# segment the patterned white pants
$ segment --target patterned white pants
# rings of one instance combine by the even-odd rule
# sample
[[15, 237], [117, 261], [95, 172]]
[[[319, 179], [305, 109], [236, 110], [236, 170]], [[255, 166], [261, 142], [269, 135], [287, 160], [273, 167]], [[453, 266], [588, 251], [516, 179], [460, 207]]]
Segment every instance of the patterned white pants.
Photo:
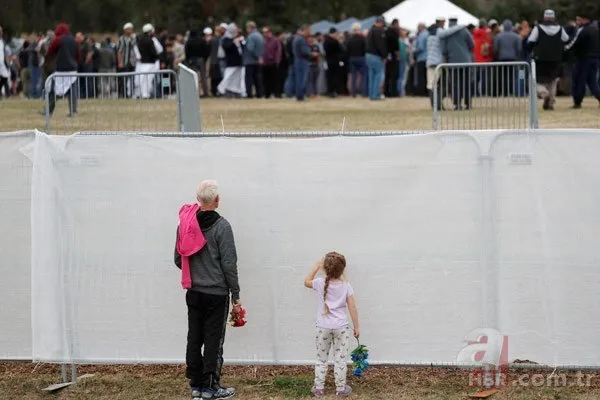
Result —
[[317, 354], [317, 359], [315, 367], [315, 376], [314, 387], [317, 389], [324, 389], [326, 377], [328, 369], [328, 362], [330, 350], [333, 349], [334, 373], [335, 383], [337, 392], [345, 389], [346, 385], [347, 365], [347, 360], [349, 349], [349, 343], [351, 335], [351, 328], [348, 326], [340, 329], [331, 329], [317, 328], [316, 340]]

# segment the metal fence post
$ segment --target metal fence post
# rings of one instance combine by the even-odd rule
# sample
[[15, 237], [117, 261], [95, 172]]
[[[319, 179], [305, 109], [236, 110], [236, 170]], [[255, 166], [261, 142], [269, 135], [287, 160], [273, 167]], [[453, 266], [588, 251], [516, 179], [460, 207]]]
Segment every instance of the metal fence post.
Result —
[[45, 133], [50, 135], [50, 107], [49, 103], [50, 99], [50, 92], [52, 91], [47, 89], [51, 87], [54, 77], [54, 73], [50, 74], [44, 82], [44, 98], [45, 102], [44, 106], [45, 118]]
[[181, 125], [180, 130], [182, 132], [201, 132], [201, 119], [199, 94], [198, 75], [195, 71], [180, 63], [179, 77], [179, 104], [178, 109], [180, 116]]
[[433, 100], [432, 104], [433, 110], [433, 116], [432, 120], [433, 124], [433, 129], [436, 130], [438, 129], [438, 103], [443, 100], [438, 98], [438, 86], [439, 84], [438, 79], [440, 72], [441, 65], [438, 65], [435, 69], [434, 74], [434, 78], [432, 86], [432, 92]]
[[530, 129], [538, 129], [539, 125], [538, 117], [537, 104], [537, 85], [536, 78], [537, 80], [536, 69], [536, 64], [535, 60], [532, 60], [530, 66], [530, 98], [531, 102], [530, 109]]

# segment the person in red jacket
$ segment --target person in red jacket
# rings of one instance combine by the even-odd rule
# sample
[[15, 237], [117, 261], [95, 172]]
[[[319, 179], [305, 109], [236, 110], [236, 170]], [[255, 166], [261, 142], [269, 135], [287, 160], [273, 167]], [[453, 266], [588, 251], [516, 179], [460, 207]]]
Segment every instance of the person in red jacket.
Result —
[[[474, 44], [474, 61], [477, 63], [488, 63], [493, 61], [493, 43], [491, 31], [488, 27], [488, 25], [486, 21], [482, 19], [478, 28], [474, 30], [473, 34]], [[489, 95], [490, 90], [487, 86], [490, 79], [488, 76], [488, 69], [484, 67], [477, 68], [476, 80], [476, 93], [482, 96]]]

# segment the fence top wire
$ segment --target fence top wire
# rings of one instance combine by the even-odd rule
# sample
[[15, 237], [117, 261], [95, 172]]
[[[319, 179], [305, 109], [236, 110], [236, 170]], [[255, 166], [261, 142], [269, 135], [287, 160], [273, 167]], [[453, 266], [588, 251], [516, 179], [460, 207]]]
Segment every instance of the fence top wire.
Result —
[[156, 71], [148, 71], [140, 72], [142, 71], [128, 72], [97, 72], [93, 73], [75, 72], [55, 72], [49, 75], [47, 79], [50, 79], [54, 77], [113, 77], [117, 76], [122, 77], [141, 75], [173, 74], [176, 75], [176, 72], [173, 70], [158, 70]]
[[184, 133], [178, 132], [128, 132], [94, 131], [83, 131], [73, 134], [83, 136], [104, 136], [108, 135], [119, 136], [125, 136], [129, 135], [136, 136], [169, 137], [222, 137], [261, 138], [283, 138], [300, 137], [307, 138], [330, 137], [344, 136], [345, 137], [363, 137], [386, 136], [397, 136], [418, 135], [434, 132], [432, 131], [343, 131], [300, 131], [278, 132], [219, 132], [221, 131], [213, 132]]
[[435, 69], [439, 69], [445, 67], [475, 67], [498, 66], [525, 66], [529, 67], [531, 65], [527, 62], [523, 61], [511, 61], [509, 62], [492, 62], [470, 63], [443, 63], [438, 65]]

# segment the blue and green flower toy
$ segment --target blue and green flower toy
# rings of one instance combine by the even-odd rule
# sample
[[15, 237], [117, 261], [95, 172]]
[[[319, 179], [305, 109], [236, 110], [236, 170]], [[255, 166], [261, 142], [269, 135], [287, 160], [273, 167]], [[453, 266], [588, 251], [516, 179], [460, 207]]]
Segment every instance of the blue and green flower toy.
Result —
[[369, 351], [365, 345], [361, 345], [359, 340], [357, 337], [358, 345], [351, 353], [351, 357], [353, 369], [353, 375], [357, 377], [362, 377], [365, 371], [369, 367], [368, 359]]

